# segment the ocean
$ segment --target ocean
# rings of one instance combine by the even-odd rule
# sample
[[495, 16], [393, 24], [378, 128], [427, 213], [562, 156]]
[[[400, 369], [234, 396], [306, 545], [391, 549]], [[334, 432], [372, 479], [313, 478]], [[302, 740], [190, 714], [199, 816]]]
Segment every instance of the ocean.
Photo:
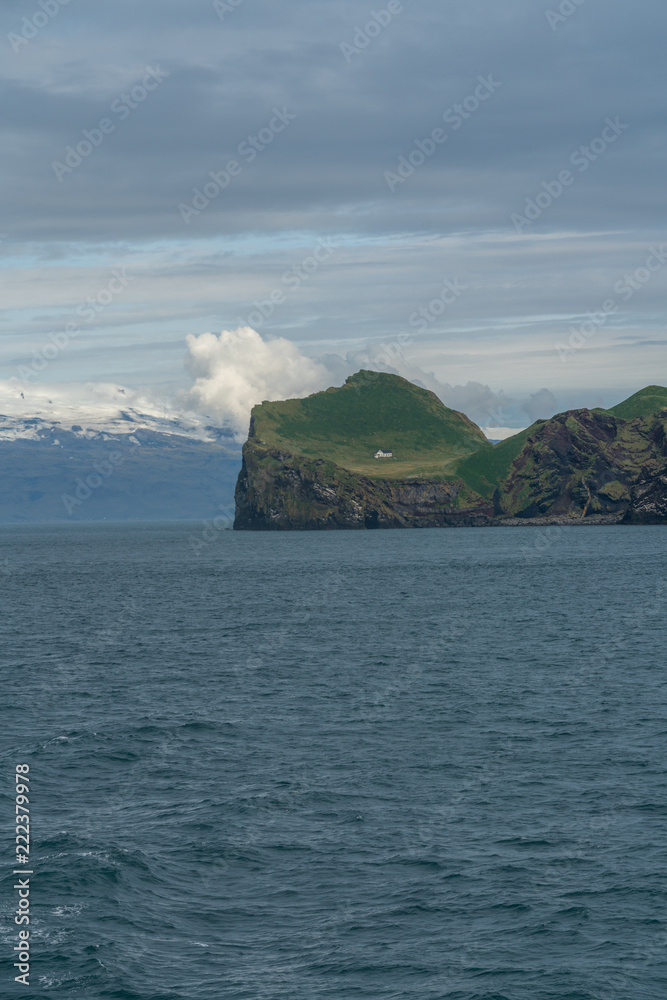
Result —
[[[1, 996], [131, 1000], [381, 1000], [663, 1000], [667, 996], [666, 533], [662, 527], [594, 527], [307, 533], [238, 533], [184, 523], [0, 527], [2, 797]], [[30, 767], [30, 987], [16, 983], [15, 768]]]

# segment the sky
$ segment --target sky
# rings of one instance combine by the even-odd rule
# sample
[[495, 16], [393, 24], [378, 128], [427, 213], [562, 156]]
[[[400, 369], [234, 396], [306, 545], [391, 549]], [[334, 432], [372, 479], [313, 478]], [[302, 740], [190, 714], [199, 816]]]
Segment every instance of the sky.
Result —
[[116, 383], [173, 397], [242, 422], [244, 401], [316, 390], [364, 366], [393, 370], [431, 387], [482, 425], [517, 427], [571, 406], [611, 405], [648, 383], [665, 383], [665, 301], [667, 286], [665, 83], [667, 10], [662, 0], [645, 0], [639, 9], [618, 0], [322, 0], [148, 0], [91, 5], [75, 0], [20, 0], [3, 5], [1, 17], [2, 157], [0, 378], [32, 384]]

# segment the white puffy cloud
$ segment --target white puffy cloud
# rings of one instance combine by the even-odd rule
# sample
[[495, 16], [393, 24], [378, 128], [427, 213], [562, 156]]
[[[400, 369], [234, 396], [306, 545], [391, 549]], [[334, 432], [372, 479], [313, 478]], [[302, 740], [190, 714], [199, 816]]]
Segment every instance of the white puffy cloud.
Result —
[[207, 333], [187, 336], [189, 354], [185, 365], [195, 382], [186, 396], [189, 406], [232, 428], [241, 435], [247, 432], [252, 407], [265, 400], [279, 400], [304, 396], [327, 387], [331, 384], [331, 376], [325, 366], [303, 354], [294, 342], [282, 338], [266, 341], [251, 327], [242, 327], [236, 330], [224, 330], [218, 335]]

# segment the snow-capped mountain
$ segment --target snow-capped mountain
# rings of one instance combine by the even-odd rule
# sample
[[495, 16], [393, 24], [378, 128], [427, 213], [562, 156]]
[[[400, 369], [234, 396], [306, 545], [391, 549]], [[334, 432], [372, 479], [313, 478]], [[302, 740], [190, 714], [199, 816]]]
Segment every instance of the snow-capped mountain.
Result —
[[207, 519], [233, 516], [234, 485], [240, 465], [240, 444], [233, 431], [218, 427], [204, 417], [180, 409], [171, 401], [160, 402], [135, 390], [112, 384], [30, 385], [14, 380], [0, 382], [0, 522], [96, 520]]
[[142, 430], [212, 442], [232, 438], [232, 432], [214, 426], [200, 415], [176, 409], [172, 400], [158, 400], [133, 389], [110, 383], [28, 384], [15, 379], [0, 382], [0, 442], [20, 439], [39, 440], [58, 428], [88, 440], [101, 434], [126, 435]]

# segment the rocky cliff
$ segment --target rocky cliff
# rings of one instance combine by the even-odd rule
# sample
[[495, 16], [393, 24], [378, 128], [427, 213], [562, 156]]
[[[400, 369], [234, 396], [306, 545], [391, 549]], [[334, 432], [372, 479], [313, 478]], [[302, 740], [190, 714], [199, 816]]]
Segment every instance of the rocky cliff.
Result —
[[624, 524], [652, 524], [667, 523], [667, 466], [659, 472], [650, 477], [644, 478], [633, 487], [629, 506], [624, 518]]
[[266, 448], [252, 441], [244, 446], [243, 463], [236, 490], [236, 518], [234, 527], [238, 530], [266, 530], [353, 529], [482, 525], [489, 524], [494, 514], [493, 506], [467, 488], [461, 480], [436, 481], [430, 480], [376, 480], [350, 472], [329, 461], [313, 460]]
[[665, 419], [658, 417], [623, 420], [605, 412], [582, 409], [560, 414], [535, 426], [511, 466], [506, 477], [499, 483], [500, 507], [503, 513], [524, 517], [568, 514], [586, 516], [597, 514], [616, 515], [621, 519], [628, 509], [633, 488], [641, 478], [654, 473], [665, 464]]

